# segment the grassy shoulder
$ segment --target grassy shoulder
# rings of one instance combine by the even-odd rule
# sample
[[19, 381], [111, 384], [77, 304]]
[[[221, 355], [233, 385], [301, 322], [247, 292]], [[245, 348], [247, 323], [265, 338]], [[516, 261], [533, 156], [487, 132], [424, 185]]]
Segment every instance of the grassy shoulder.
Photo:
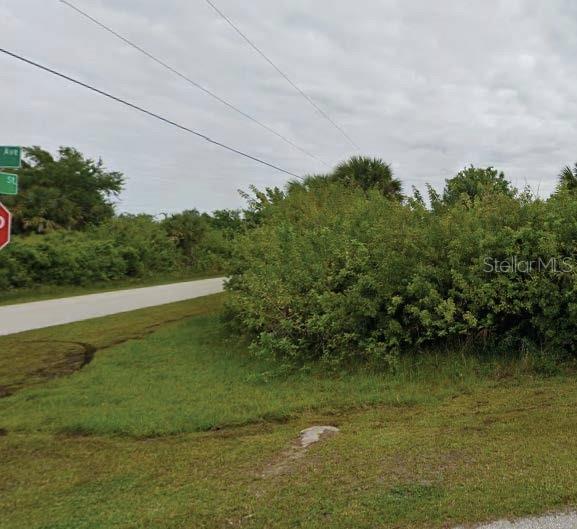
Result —
[[[247, 355], [245, 344], [223, 332], [218, 313], [224, 296], [219, 295], [98, 320], [0, 338], [0, 363], [5, 382], [20, 377], [20, 391], [0, 401], [0, 477], [0, 527], [21, 528], [241, 527], [434, 528], [562, 508], [577, 504], [577, 387], [571, 374], [545, 378], [533, 375], [531, 366], [518, 361], [480, 361], [461, 356], [412, 359], [394, 374], [329, 375], [313, 371], [273, 377], [274, 367]], [[63, 343], [80, 342], [99, 348], [92, 362], [76, 373], [40, 383], [22, 375], [27, 362], [51, 364]], [[288, 455], [300, 430], [315, 423], [339, 425], [342, 433], [312, 448], [295, 460]]]
[[0, 306], [77, 296], [119, 290], [152, 286], [203, 279], [222, 276], [222, 274], [215, 274], [196, 272], [194, 273], [169, 273], [140, 278], [133, 278], [116, 281], [110, 281], [82, 286], [70, 286], [40, 285], [33, 288], [25, 288], [6, 291], [0, 291]]
[[0, 336], [0, 395], [7, 395], [25, 388], [35, 387], [52, 380], [57, 384], [67, 381], [61, 377], [75, 373], [89, 361], [94, 353], [98, 354], [98, 364], [112, 347], [130, 340], [136, 341], [171, 323], [202, 314], [207, 314], [219, 311], [222, 305], [223, 295], [205, 297], [85, 321], [6, 336]]
[[[106, 434], [128, 435], [141, 438], [209, 430], [258, 422], [284, 422], [307, 410], [339, 410], [358, 406], [388, 403], [397, 406], [431, 401], [458, 393], [457, 385], [443, 378], [432, 380], [430, 387], [401, 375], [393, 377], [363, 373], [329, 377], [315, 371], [281, 377], [274, 376], [274, 367], [246, 354], [246, 344], [223, 331], [217, 311], [223, 297], [216, 296], [71, 325], [0, 338], [4, 359], [0, 364], [1, 379], [9, 389], [11, 377], [17, 377], [20, 387], [34, 384], [34, 373], [45, 373], [38, 364], [55, 364], [55, 351], [65, 359], [70, 356], [70, 348], [98, 350], [93, 361], [72, 377], [55, 377], [29, 390], [16, 393], [13, 397], [0, 400], [0, 412], [4, 417], [1, 426], [11, 431], [45, 431], [53, 433]], [[159, 316], [164, 324], [184, 319], [146, 337], [157, 328]], [[23, 368], [36, 358], [31, 380]], [[93, 413], [98, 409], [107, 409], [106, 413]], [[112, 349], [109, 345], [124, 342]], [[196, 312], [197, 318], [187, 319]]]

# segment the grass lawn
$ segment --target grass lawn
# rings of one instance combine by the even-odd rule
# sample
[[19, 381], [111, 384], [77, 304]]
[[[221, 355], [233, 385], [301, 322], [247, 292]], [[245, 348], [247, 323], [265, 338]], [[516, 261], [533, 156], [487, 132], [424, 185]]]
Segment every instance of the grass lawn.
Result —
[[[247, 356], [245, 344], [224, 332], [218, 316], [224, 295], [219, 295], [0, 339], [0, 383], [11, 396], [0, 399], [0, 523], [0, 527], [13, 529], [152, 528], [325, 528], [446, 528], [457, 524], [560, 509], [577, 504], [577, 383], [570, 373], [547, 378], [535, 375], [530, 362], [478, 360], [457, 355], [406, 360], [396, 374], [329, 375], [315, 370], [275, 377], [275, 366]], [[294, 452], [299, 430], [314, 424], [336, 424], [341, 433], [302, 452]], [[75, 372], [87, 359], [87, 350], [94, 360]]]
[[0, 306], [68, 297], [125, 289], [137, 288], [167, 284], [221, 276], [223, 274], [196, 273], [168, 273], [152, 277], [132, 278], [114, 281], [110, 281], [83, 286], [64, 285], [66, 286], [44, 285], [39, 285], [32, 288], [24, 288], [7, 291], [0, 291]]

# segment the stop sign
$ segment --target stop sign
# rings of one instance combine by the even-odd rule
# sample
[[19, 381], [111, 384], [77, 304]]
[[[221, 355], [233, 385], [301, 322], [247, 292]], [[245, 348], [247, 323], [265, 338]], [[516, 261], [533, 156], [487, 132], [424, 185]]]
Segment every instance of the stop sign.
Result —
[[10, 212], [6, 209], [4, 205], [0, 203], [0, 250], [7, 246], [10, 242], [11, 224], [11, 216]]

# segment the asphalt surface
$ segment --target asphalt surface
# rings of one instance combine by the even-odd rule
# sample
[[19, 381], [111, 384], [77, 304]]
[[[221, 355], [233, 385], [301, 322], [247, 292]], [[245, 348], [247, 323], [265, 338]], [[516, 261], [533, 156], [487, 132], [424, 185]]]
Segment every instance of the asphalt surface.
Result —
[[[512, 522], [508, 521], [499, 521], [483, 525], [477, 526], [473, 529], [577, 529], [577, 513], [568, 513], [549, 515], [538, 517], [520, 519]], [[465, 529], [460, 527], [458, 529]]]
[[0, 335], [8, 335], [30, 330], [69, 323], [175, 302], [217, 293], [223, 290], [224, 277], [165, 285], [117, 291], [36, 302], [4, 306], [0, 308]]

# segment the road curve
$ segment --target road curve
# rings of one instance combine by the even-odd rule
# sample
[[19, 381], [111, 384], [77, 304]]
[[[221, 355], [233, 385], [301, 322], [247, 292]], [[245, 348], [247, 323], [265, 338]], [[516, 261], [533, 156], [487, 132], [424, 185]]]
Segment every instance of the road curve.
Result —
[[0, 335], [8, 335], [30, 330], [69, 323], [180, 301], [217, 293], [223, 291], [224, 277], [156, 286], [116, 291], [51, 300], [4, 306], [0, 308]]

